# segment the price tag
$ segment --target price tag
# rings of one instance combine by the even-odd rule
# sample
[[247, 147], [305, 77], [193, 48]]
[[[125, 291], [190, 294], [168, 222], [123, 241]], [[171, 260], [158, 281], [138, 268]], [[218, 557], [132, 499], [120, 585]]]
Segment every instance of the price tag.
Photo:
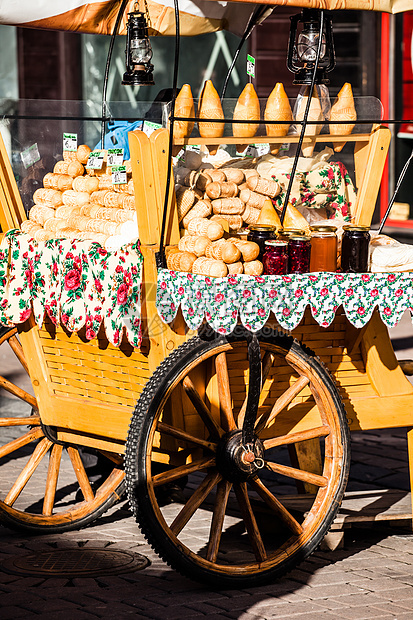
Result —
[[201, 151], [201, 145], [186, 145], [186, 150], [195, 152], [199, 154]]
[[110, 166], [122, 166], [124, 157], [124, 151], [123, 147], [118, 149], [108, 149], [108, 154], [107, 165]]
[[96, 151], [92, 151], [89, 155], [88, 160], [86, 166], [86, 168], [93, 169], [102, 169], [104, 159], [104, 155], [103, 151], [97, 150]]
[[112, 166], [112, 184], [115, 185], [126, 184], [127, 182], [127, 177], [126, 166], [122, 165], [118, 165], [120, 166]]
[[21, 152], [21, 157], [25, 170], [31, 166], [35, 163], [40, 160], [40, 156], [37, 143], [36, 143]]
[[148, 137], [157, 129], [161, 128], [163, 126], [160, 124], [148, 121], [145, 120], [143, 124], [143, 128], [142, 130]]
[[269, 153], [270, 151], [270, 145], [267, 143], [260, 143], [254, 145], [257, 152], [257, 155], [260, 157]]
[[247, 55], [247, 75], [252, 76], [250, 77], [255, 78], [255, 58], [248, 54]]
[[77, 134], [73, 133], [63, 133], [63, 151], [77, 151]]

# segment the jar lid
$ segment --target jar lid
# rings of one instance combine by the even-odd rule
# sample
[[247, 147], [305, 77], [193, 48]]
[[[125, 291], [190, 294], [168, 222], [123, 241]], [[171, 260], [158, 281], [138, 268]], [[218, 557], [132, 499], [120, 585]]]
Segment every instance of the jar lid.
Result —
[[288, 227], [279, 229], [278, 234], [282, 235], [301, 234], [302, 234], [302, 230], [301, 229], [287, 228]]
[[336, 226], [324, 225], [313, 225], [315, 226], [310, 226], [310, 231], [315, 232], [332, 232], [332, 233], [336, 232], [337, 228]]
[[309, 241], [310, 241], [310, 236], [308, 236], [304, 234], [295, 234], [297, 235], [292, 235], [289, 239], [290, 241], [294, 240]]
[[276, 230], [276, 226], [272, 225], [260, 224], [256, 224], [252, 225], [248, 225], [248, 231], [252, 231], [257, 232], [261, 231], [272, 232]]
[[370, 227], [369, 226], [361, 225], [345, 225], [347, 226], [343, 226], [343, 230], [348, 231], [359, 231], [363, 232], [370, 231]]
[[287, 247], [289, 242], [281, 240], [277, 239], [272, 239], [270, 240], [266, 240], [265, 243], [266, 246], [275, 247]]

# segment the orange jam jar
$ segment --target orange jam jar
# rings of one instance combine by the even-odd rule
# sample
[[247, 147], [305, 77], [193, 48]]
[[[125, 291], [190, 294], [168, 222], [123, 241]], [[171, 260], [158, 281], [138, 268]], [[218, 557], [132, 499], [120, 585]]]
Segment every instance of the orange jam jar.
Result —
[[336, 227], [327, 225], [316, 225], [310, 226], [311, 238], [310, 272], [335, 272], [337, 268], [337, 242]]

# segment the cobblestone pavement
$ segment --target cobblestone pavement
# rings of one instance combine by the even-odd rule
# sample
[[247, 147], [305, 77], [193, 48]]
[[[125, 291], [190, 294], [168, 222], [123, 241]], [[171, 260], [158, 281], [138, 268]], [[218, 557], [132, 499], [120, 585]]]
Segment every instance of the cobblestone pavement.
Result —
[[[0, 525], [0, 620], [41, 617], [45, 620], [93, 620], [97, 618], [173, 620], [182, 618], [239, 619], [347, 620], [379, 619], [413, 620], [413, 535], [409, 527], [396, 524], [386, 526], [370, 525], [346, 530], [344, 548], [333, 551], [317, 551], [297, 568], [274, 584], [245, 590], [214, 591], [179, 575], [156, 556], [141, 534], [128, 508], [125, 498], [86, 529], [59, 535], [27, 537]], [[140, 553], [150, 559], [150, 564], [145, 570], [95, 578], [66, 578], [12, 575], [1, 570], [1, 564], [10, 558], [49, 550], [81, 547], [85, 549], [102, 548]], [[352, 434], [352, 463], [348, 490], [395, 488], [409, 491], [406, 434], [407, 428]], [[411, 357], [411, 343], [402, 332], [394, 332], [395, 346], [399, 358]], [[5, 412], [11, 399], [3, 398], [0, 404]]]

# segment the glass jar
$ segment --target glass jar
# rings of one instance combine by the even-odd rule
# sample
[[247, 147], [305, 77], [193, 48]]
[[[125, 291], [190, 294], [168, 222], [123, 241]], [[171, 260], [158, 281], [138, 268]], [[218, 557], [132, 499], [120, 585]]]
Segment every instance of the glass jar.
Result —
[[276, 239], [278, 240], [269, 240], [264, 243], [266, 248], [263, 259], [264, 274], [273, 275], [283, 275], [287, 274], [288, 264], [288, 242]]
[[310, 268], [310, 272], [335, 272], [337, 267], [337, 239], [336, 232], [337, 228], [334, 226], [315, 225], [310, 227], [311, 233], [311, 247]]
[[281, 228], [280, 230], [279, 228], [277, 235], [279, 239], [284, 240], [288, 242], [291, 236], [299, 236], [303, 234], [303, 231], [299, 229], [285, 228]]
[[247, 240], [252, 241], [258, 244], [260, 248], [260, 252], [257, 258], [259, 260], [262, 262], [265, 249], [265, 242], [271, 239], [276, 239], [276, 227], [271, 225], [255, 224], [248, 226], [248, 233]]
[[341, 252], [341, 267], [343, 272], [358, 273], [368, 272], [369, 245], [370, 241], [369, 226], [360, 226], [348, 225], [343, 227], [343, 232]]
[[302, 235], [294, 235], [290, 237], [288, 244], [288, 272], [293, 274], [296, 273], [306, 273], [309, 271], [311, 250], [310, 237]]

